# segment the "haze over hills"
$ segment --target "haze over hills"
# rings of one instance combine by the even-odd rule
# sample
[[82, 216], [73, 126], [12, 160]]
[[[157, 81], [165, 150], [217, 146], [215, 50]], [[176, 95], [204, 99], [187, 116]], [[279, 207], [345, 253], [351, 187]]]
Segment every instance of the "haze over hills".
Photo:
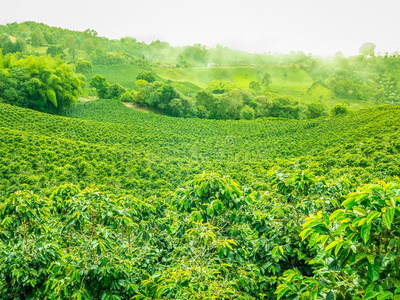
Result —
[[15, 2], [2, 4], [4, 13], [0, 18], [1, 24], [31, 20], [55, 26], [82, 31], [88, 28], [96, 29], [100, 35], [116, 40], [130, 35], [149, 44], [156, 39], [166, 41], [175, 46], [181, 46], [199, 43], [212, 47], [218, 44], [234, 49], [240, 49], [244, 51], [262, 53], [268, 52], [277, 53], [287, 53], [301, 51], [315, 55], [332, 56], [338, 51], [342, 51], [346, 56], [356, 55], [361, 44], [365, 42], [374, 42], [377, 46], [377, 52], [382, 53], [400, 51], [399, 46], [394, 37], [400, 24], [396, 14], [400, 6], [396, 0], [382, 0], [378, 6], [375, 0], [354, 0], [350, 2], [342, 0], [321, 2], [312, 0], [302, 1], [287, 0], [281, 1], [273, 1], [249, 0], [245, 5], [240, 1], [216, 1], [206, 0], [200, 3], [177, 0], [166, 2], [154, 0], [133, 3], [121, 0], [113, 1], [98, 1], [95, 6], [92, 2], [72, 0], [67, 5], [49, 0], [38, 0], [33, 3], [21, 0]]

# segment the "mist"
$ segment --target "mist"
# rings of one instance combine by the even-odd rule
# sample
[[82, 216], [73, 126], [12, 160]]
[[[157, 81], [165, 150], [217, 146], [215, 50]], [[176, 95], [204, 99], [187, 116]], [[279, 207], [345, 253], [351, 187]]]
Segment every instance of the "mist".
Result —
[[392, 0], [375, 1], [369, 0], [339, 1], [324, 1], [310, 0], [301, 2], [292, 0], [274, 1], [251, 0], [246, 2], [234, 0], [230, 1], [225, 0], [217, 1], [206, 0], [201, 2], [177, 0], [167, 1], [150, 0], [146, 1], [82, 1], [72, 0], [67, 2], [44, 0], [35, 1], [18, 0], [4, 3], [0, 14], [0, 23], [20, 22], [28, 20], [45, 23], [49, 25], [78, 30], [94, 29], [102, 36], [115, 39], [130, 36], [148, 43], [154, 40], [163, 40], [174, 46], [189, 45], [199, 43], [212, 47], [217, 44], [244, 51], [259, 53], [287, 53], [291, 51], [301, 51], [323, 56], [330, 56], [340, 50], [345, 56], [357, 54], [360, 46], [365, 42], [372, 42], [377, 45], [376, 53], [392, 52], [400, 50], [400, 43], [392, 37], [397, 35], [396, 29], [400, 27], [400, 20], [397, 16], [400, 6], [400, 2]]

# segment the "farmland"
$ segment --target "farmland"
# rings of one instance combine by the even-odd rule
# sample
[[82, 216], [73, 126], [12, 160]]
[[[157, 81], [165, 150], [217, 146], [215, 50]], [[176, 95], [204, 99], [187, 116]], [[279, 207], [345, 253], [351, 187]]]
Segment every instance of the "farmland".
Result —
[[115, 40], [99, 37], [95, 31], [78, 32], [31, 22], [0, 26], [0, 145], [0, 299], [395, 299], [399, 299], [400, 153], [399, 54], [376, 56], [368, 48], [358, 56], [322, 58], [301, 53], [281, 54], [253, 54], [221, 47], [210, 48], [200, 45], [177, 47], [158, 41], [148, 44], [129, 38]]

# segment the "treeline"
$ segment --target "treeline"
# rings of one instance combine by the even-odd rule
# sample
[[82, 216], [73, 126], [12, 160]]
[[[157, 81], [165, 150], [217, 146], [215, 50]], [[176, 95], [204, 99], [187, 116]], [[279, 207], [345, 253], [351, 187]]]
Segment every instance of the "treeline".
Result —
[[305, 68], [315, 82], [314, 87], [320, 85], [325, 87], [333, 91], [334, 95], [339, 98], [373, 102], [374, 103], [400, 104], [400, 87], [399, 83], [400, 75], [400, 55], [396, 53], [390, 55], [386, 53], [384, 56], [374, 56], [373, 51], [370, 56], [361, 55], [354, 57], [345, 58], [339, 53], [333, 58], [329, 59], [315, 58], [310, 65]]
[[[126, 60], [138, 60], [138, 63], [143, 64], [149, 61], [156, 65], [160, 65], [167, 64], [179, 67], [198, 66], [206, 66], [210, 63], [229, 65], [248, 64], [258, 64], [267, 62], [271, 58], [266, 55], [251, 54], [218, 46], [212, 49], [208, 49], [203, 45], [197, 44], [185, 47], [173, 47], [166, 42], [157, 41], [147, 44], [143, 42], [139, 42], [134, 38], [128, 37], [117, 40], [111, 40], [104, 37], [99, 37], [95, 30], [89, 29], [82, 32], [74, 31], [55, 27], [51, 27], [41, 23], [29, 22], [13, 23], [0, 26], [0, 46], [3, 50], [3, 54], [27, 51], [32, 55], [38, 51], [35, 47], [52, 47], [59, 54], [67, 56], [70, 59], [81, 57], [95, 61], [100, 64], [110, 64], [119, 63]], [[292, 55], [283, 55], [279, 57], [283, 61], [288, 61], [293, 60]], [[28, 49], [26, 45], [34, 47]]]
[[[152, 108], [169, 115], [179, 117], [193, 117], [213, 119], [231, 119], [235, 120], [242, 119], [249, 120], [261, 117], [269, 117], [299, 119], [311, 119], [328, 115], [327, 107], [320, 103], [303, 104], [296, 101], [291, 97], [261, 90], [261, 84], [257, 81], [250, 82], [250, 87], [256, 85], [256, 90], [249, 91], [237, 88], [231, 81], [214, 81], [204, 90], [199, 91], [194, 97], [185, 96], [177, 91], [172, 84], [156, 80], [156, 75], [150, 71], [142, 71], [136, 78], [136, 89], [128, 90], [119, 84], [109, 84], [103, 76], [97, 74], [90, 80], [90, 85], [95, 88], [100, 98], [119, 99], [124, 102], [133, 102], [145, 107]], [[331, 111], [334, 115], [347, 113], [347, 107], [343, 105], [336, 105]]]

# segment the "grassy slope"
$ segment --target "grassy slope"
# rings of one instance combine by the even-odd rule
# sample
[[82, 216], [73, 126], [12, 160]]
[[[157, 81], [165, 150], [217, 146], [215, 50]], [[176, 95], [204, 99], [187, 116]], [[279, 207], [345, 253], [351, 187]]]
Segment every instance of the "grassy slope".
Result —
[[0, 196], [24, 188], [44, 193], [60, 183], [73, 182], [84, 186], [95, 184], [118, 193], [131, 192], [137, 195], [149, 196], [155, 194], [162, 195], [174, 189], [197, 173], [212, 171], [229, 174], [241, 183], [257, 188], [263, 186], [266, 172], [273, 167], [289, 172], [297, 168], [308, 169], [318, 175], [330, 174], [337, 177], [362, 175], [363, 180], [367, 181], [374, 177], [382, 178], [400, 175], [399, 160], [400, 107], [385, 107], [359, 111], [347, 116], [307, 121], [262, 119], [251, 121], [225, 121], [171, 118], [132, 110], [115, 101], [99, 100], [81, 104], [69, 115], [75, 118], [54, 116], [12, 106], [0, 104]]
[[[336, 98], [331, 91], [321, 86], [316, 89], [309, 90], [313, 82], [307, 72], [297, 66], [298, 65], [287, 65], [251, 66], [235, 66], [184, 68], [154, 68], [159, 80], [172, 82], [177, 90], [187, 96], [196, 94], [201, 88], [205, 88], [212, 80], [226, 80], [235, 82], [241, 88], [247, 89], [250, 82], [254, 80], [259, 80], [266, 71], [272, 76], [272, 83], [269, 90], [276, 93], [293, 96], [296, 101], [303, 102], [319, 102], [324, 104], [329, 107], [336, 103], [345, 103], [351, 107], [356, 109], [374, 106], [375, 104], [363, 101]], [[127, 64], [118, 64], [108, 66], [94, 65], [92, 73], [88, 74], [88, 79], [96, 74], [100, 74], [106, 77], [107, 81], [111, 83], [119, 83], [129, 89], [135, 88], [136, 77], [143, 68], [143, 67]], [[45, 54], [48, 47], [34, 47], [28, 44], [28, 52], [35, 53]], [[80, 50], [78, 56], [88, 59], [87, 54]], [[68, 60], [73, 58], [66, 53]]]
[[[362, 108], [374, 105], [364, 101], [359, 101], [335, 98], [330, 90], [320, 86], [315, 89], [309, 90], [312, 85], [313, 81], [305, 71], [295, 65], [275, 65], [273, 66], [264, 67], [254, 66], [221, 67], [173, 68], [155, 68], [154, 70], [159, 77], [158, 80], [171, 81], [178, 90], [186, 95], [194, 94], [201, 88], [205, 88], [208, 84], [214, 80], [226, 80], [235, 82], [239, 88], [247, 89], [250, 82], [254, 80], [259, 80], [266, 71], [272, 76], [272, 81], [269, 90], [276, 93], [293, 96], [295, 100], [302, 102], [319, 102], [329, 106], [339, 102], [348, 104], [353, 108]], [[109, 83], [119, 83], [130, 89], [135, 87], [136, 77], [142, 69], [142, 66], [128, 65], [93, 66], [93, 72], [88, 77], [98, 74], [104, 75]]]
[[[271, 66], [267, 67], [245, 66], [232, 67], [232, 66], [227, 67], [191, 68], [160, 68], [156, 70], [161, 77], [173, 80], [180, 81], [186, 80], [194, 83], [204, 88], [213, 80], [223, 80], [234, 81], [239, 87], [248, 88], [249, 83], [253, 80], [259, 80], [266, 71], [271, 75], [273, 84], [272, 86], [311, 86], [312, 80], [305, 71], [293, 66]], [[287, 75], [286, 79], [284, 75], [285, 71]]]
[[122, 65], [113, 65], [109, 66], [95, 65], [93, 67], [93, 72], [87, 76], [90, 78], [96, 74], [101, 74], [106, 78], [108, 82], [113, 83], [118, 83], [122, 84], [125, 88], [134, 88], [135, 86], [136, 77], [140, 72], [143, 68], [135, 65], [126, 64]]
[[273, 65], [269, 66], [249, 66], [198, 68], [159, 68], [155, 70], [160, 77], [178, 82], [183, 81], [189, 81], [200, 87], [205, 88], [208, 84], [214, 80], [225, 80], [234, 82], [241, 88], [247, 89], [251, 81], [261, 79], [263, 74], [267, 71], [271, 76], [272, 82], [269, 88], [270, 91], [280, 94], [289, 95], [293, 96], [297, 101], [304, 102], [321, 102], [328, 106], [338, 102], [347, 104], [354, 108], [361, 108], [371, 106], [369, 103], [362, 101], [349, 101], [345, 99], [335, 98], [332, 92], [325, 88], [320, 86], [315, 89], [309, 90], [313, 83], [313, 81], [307, 73], [307, 72], [295, 65]]
[[[88, 75], [88, 79], [89, 78], [96, 74], [101, 74], [106, 78], [108, 82], [113, 83], [118, 83], [122, 84], [125, 88], [131, 89], [135, 88], [136, 77], [143, 69], [143, 67], [127, 64], [123, 64], [121, 65], [112, 65], [106, 66], [98, 65], [94, 65], [92, 73]], [[180, 81], [181, 80], [176, 81], [169, 78], [164, 78], [158, 77], [157, 79], [162, 81], [166, 81], [171, 80], [176, 88], [181, 92], [186, 95], [190, 93], [194, 93], [200, 89], [199, 87], [191, 82], [185, 81], [186, 80]]]

